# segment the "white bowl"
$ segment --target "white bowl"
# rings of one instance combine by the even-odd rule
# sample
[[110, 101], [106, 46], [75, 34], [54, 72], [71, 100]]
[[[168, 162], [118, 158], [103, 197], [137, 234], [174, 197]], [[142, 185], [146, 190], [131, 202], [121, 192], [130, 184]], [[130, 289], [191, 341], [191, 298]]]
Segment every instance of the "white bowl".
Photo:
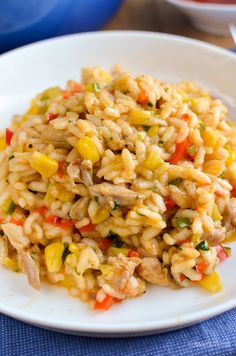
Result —
[[[168, 81], [191, 80], [197, 81], [212, 92], [215, 96], [222, 97], [230, 109], [230, 119], [236, 118], [236, 93], [235, 88], [236, 56], [228, 51], [199, 41], [163, 34], [139, 32], [101, 32], [55, 38], [18, 49], [0, 56], [0, 128], [6, 127], [12, 115], [16, 113], [24, 113], [32, 96], [50, 86], [65, 85], [67, 79], [79, 79], [81, 67], [99, 65], [108, 69], [117, 62], [135, 75], [145, 73]], [[107, 312], [90, 311], [87, 305], [68, 295], [65, 289], [44, 284], [41, 292], [36, 291], [28, 285], [24, 274], [14, 273], [0, 267], [0, 312], [35, 325], [65, 332], [91, 335], [108, 336], [144, 334], [171, 330], [192, 324], [218, 314], [236, 306], [236, 286], [234, 274], [236, 267], [236, 243], [232, 250], [232, 257], [216, 269], [221, 275], [224, 288], [220, 293], [212, 295], [198, 288], [190, 288], [175, 290], [153, 286], [149, 288], [146, 294], [139, 298], [134, 298], [115, 306]]]
[[219, 35], [228, 35], [229, 33], [228, 27], [230, 23], [236, 22], [236, 5], [216, 4], [200, 3], [192, 1], [186, 0], [165, 0], [174, 5], [180, 9], [184, 13], [190, 17], [194, 26], [198, 29], [210, 34]]

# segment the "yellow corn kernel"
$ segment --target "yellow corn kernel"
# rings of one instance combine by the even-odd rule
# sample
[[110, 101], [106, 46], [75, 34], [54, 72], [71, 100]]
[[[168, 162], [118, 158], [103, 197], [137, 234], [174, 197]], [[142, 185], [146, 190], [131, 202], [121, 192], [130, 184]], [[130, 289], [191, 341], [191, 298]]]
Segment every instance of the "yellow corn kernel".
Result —
[[147, 156], [143, 164], [147, 169], [154, 170], [161, 166], [164, 162], [157, 151], [150, 151], [147, 155]]
[[227, 150], [229, 154], [229, 155], [225, 163], [226, 163], [227, 168], [228, 167], [232, 165], [233, 162], [234, 164], [236, 157], [236, 152], [230, 148], [227, 148]]
[[212, 216], [213, 220], [216, 221], [222, 220], [222, 217], [220, 213], [216, 204], [213, 205]]
[[88, 83], [87, 85], [86, 83], [85, 89], [84, 87], [85, 92], [93, 92], [93, 87], [92, 83]]
[[112, 266], [107, 264], [102, 264], [101, 266], [100, 264], [100, 269], [103, 275], [107, 275], [111, 273], [113, 270]]
[[31, 155], [30, 160], [30, 166], [36, 170], [38, 172], [45, 178], [47, 178], [53, 175], [57, 172], [58, 168], [58, 162], [54, 159], [39, 152], [36, 151]]
[[224, 243], [227, 243], [236, 241], [236, 232], [232, 232], [228, 237], [227, 234], [225, 240], [224, 238]]
[[201, 132], [201, 135], [204, 141], [205, 145], [212, 147], [215, 147], [219, 139], [219, 135], [218, 131], [214, 130], [208, 131], [210, 130], [206, 130]]
[[6, 257], [3, 263], [3, 266], [9, 269], [14, 272], [18, 272], [19, 270], [17, 262], [12, 259], [11, 259], [8, 257]]
[[106, 220], [110, 215], [110, 211], [108, 209], [104, 208], [100, 208], [93, 218], [92, 219], [92, 223], [95, 224], [95, 225], [100, 223]]
[[107, 72], [102, 69], [98, 69], [96, 74], [97, 74], [99, 80], [103, 81], [108, 82], [112, 81], [112, 75], [111, 77], [110, 73]]
[[69, 251], [72, 253], [77, 254], [78, 253], [80, 249], [78, 245], [74, 243], [70, 243], [69, 246]]
[[48, 271], [52, 273], [57, 272], [59, 272], [62, 266], [62, 256], [64, 249], [64, 244], [59, 242], [58, 242], [48, 245], [45, 249], [45, 260], [46, 266]]
[[151, 113], [148, 111], [143, 110], [139, 109], [135, 109], [137, 110], [133, 110], [130, 115], [130, 119], [131, 119], [133, 124], [138, 125], [148, 125], [150, 121], [151, 117]]
[[85, 136], [78, 140], [76, 147], [82, 158], [93, 161], [91, 162], [94, 163], [95, 163], [99, 161], [99, 153], [95, 143], [89, 136]]
[[6, 146], [6, 142], [5, 138], [1, 137], [0, 140], [0, 151], [4, 150], [5, 149], [7, 145]]
[[222, 286], [221, 282], [220, 277], [217, 272], [214, 272], [209, 275], [203, 277], [198, 283], [200, 286], [212, 293], [216, 293], [221, 291], [222, 290]]
[[62, 184], [58, 183], [51, 186], [51, 193], [54, 197], [63, 202], [67, 202], [75, 199], [75, 194], [67, 190]]
[[224, 162], [219, 160], [212, 160], [205, 162], [203, 166], [203, 170], [204, 172], [218, 177], [219, 176], [223, 173], [224, 169], [225, 169]]
[[191, 240], [196, 246], [200, 241], [201, 235], [203, 234], [199, 233], [193, 233]]
[[123, 255], [128, 256], [129, 249], [125, 248], [111, 247], [110, 246], [109, 251], [112, 255], [118, 255], [120, 253], [125, 254]]
[[41, 93], [41, 99], [43, 100], [52, 99], [58, 96], [62, 96], [62, 90], [58, 87], [52, 87], [47, 89]]
[[53, 194], [54, 189], [52, 185], [49, 185], [47, 191], [46, 196], [45, 194], [44, 201], [47, 203], [53, 203], [56, 199], [56, 198]]
[[70, 288], [74, 286], [74, 282], [72, 277], [66, 275], [62, 281], [60, 281], [60, 283], [63, 287], [68, 288]]
[[158, 128], [159, 130], [158, 126], [153, 126], [149, 128], [148, 133], [149, 136], [152, 137], [158, 134]]

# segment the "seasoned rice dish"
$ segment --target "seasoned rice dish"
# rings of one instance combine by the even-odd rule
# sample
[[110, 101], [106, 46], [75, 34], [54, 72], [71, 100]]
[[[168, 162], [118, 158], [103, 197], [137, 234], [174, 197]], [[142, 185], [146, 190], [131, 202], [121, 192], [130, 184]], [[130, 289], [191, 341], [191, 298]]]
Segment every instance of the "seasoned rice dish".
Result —
[[213, 293], [219, 292], [222, 288], [219, 274], [215, 270], [218, 264], [230, 257], [230, 248], [224, 245], [236, 238], [236, 126], [228, 119], [227, 109], [223, 103], [192, 82], [169, 84], [145, 75], [134, 77], [116, 65], [109, 73], [100, 68], [83, 68], [81, 82], [69, 80], [65, 89], [52, 87], [35, 96], [26, 114], [14, 116], [11, 125], [0, 137], [0, 224], [1, 228], [0, 245], [0, 265], [15, 272], [24, 271], [31, 286], [39, 290], [45, 281], [68, 288], [69, 294], [89, 304], [91, 309], [106, 310], [125, 299], [143, 295], [150, 283], [163, 287], [177, 288], [186, 287], [201, 288]]

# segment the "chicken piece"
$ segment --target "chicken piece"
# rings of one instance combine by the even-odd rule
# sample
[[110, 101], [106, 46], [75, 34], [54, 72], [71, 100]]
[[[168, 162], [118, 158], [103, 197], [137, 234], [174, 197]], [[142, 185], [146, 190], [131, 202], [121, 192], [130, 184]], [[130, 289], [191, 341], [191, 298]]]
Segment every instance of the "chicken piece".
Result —
[[26, 274], [30, 285], [37, 290], [39, 290], [41, 289], [41, 285], [39, 269], [36, 263], [28, 251], [21, 250], [19, 253], [20, 257], [22, 261], [24, 271]]
[[161, 286], [167, 286], [172, 288], [176, 288], [176, 285], [174, 281], [171, 277], [169, 273], [167, 268], [162, 267], [162, 265], [160, 261], [156, 258], [148, 257], [144, 257], [146, 258], [143, 258], [141, 263], [138, 267], [138, 274], [143, 278], [150, 283], [155, 284]]
[[107, 208], [111, 208], [113, 209], [118, 204], [121, 206], [126, 206], [133, 205], [137, 203], [137, 201], [141, 201], [144, 199], [144, 195], [141, 194], [137, 192], [135, 192], [129, 189], [122, 185], [116, 185], [108, 183], [103, 183], [92, 186], [89, 190], [92, 196], [98, 199], [99, 204]]
[[67, 172], [70, 177], [71, 178], [76, 182], [80, 182], [84, 183], [88, 187], [93, 185], [93, 173], [92, 168], [93, 166], [91, 161], [89, 160], [84, 160], [78, 159], [73, 161], [72, 161], [67, 168]]
[[218, 227], [220, 228], [216, 228], [211, 232], [204, 232], [202, 235], [202, 239], [206, 240], [208, 241], [210, 245], [214, 246], [219, 245], [219, 243], [223, 241], [225, 238], [226, 228], [221, 226]]
[[81, 198], [73, 204], [70, 210], [69, 214], [72, 219], [81, 220], [89, 215], [87, 210], [89, 202], [89, 198], [87, 197], [83, 197]]
[[108, 261], [109, 266], [111, 266], [113, 271], [112, 274], [112, 278], [110, 278], [110, 275], [106, 276], [103, 275], [98, 277], [99, 285], [103, 288], [105, 292], [114, 297], [122, 299], [139, 295], [144, 293], [146, 288], [144, 282], [140, 279], [134, 275], [135, 269], [141, 260], [138, 258], [127, 258], [121, 252], [118, 256], [109, 258]]
[[24, 236], [22, 227], [11, 223], [7, 223], [2, 225], [1, 226], [11, 245], [18, 251], [19, 251], [30, 246], [30, 242], [28, 238]]
[[76, 266], [76, 270], [77, 274], [82, 275], [88, 269], [99, 269], [100, 263], [100, 261], [97, 255], [93, 249], [91, 247], [87, 246], [87, 247], [80, 251], [79, 256], [78, 262]]

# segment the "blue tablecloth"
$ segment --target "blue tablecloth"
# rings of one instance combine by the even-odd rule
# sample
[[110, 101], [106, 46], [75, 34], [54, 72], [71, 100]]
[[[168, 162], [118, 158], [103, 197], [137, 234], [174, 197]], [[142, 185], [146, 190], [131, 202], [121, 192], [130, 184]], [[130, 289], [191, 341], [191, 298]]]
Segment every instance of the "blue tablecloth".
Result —
[[200, 355], [205, 356], [215, 356], [236, 355], [236, 309], [219, 316], [193, 326], [163, 334], [142, 337], [121, 339], [104, 339], [73, 336], [62, 334], [40, 329], [17, 321], [2, 315], [0, 317], [0, 328], [1, 332], [0, 351], [1, 356], [65, 356], [119, 356], [123, 355], [128, 356], [150, 356], [155, 355], [172, 356], [181, 355], [196, 356]]

